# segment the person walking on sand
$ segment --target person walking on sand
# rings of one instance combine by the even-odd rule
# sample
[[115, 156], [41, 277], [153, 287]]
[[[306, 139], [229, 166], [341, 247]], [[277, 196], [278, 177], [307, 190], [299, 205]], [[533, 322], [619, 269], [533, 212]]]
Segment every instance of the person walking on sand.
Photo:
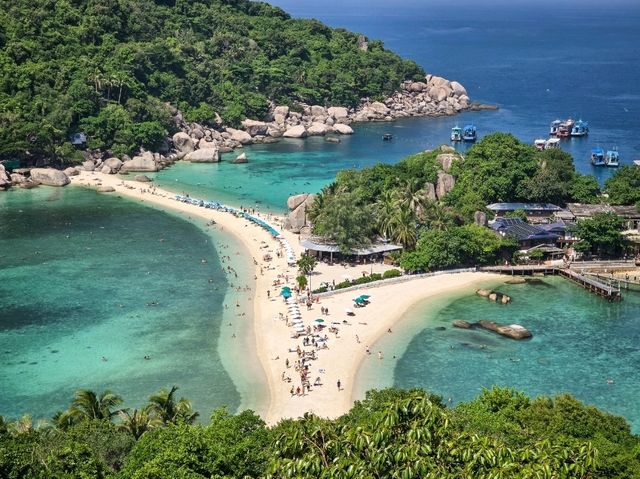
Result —
[[341, 389], [341, 381], [339, 378], [337, 381], [337, 386], [339, 392]]

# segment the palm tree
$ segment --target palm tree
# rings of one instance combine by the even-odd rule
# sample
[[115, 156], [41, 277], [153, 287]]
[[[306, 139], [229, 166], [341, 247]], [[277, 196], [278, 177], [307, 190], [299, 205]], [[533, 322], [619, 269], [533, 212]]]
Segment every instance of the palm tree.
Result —
[[106, 389], [99, 397], [94, 391], [81, 389], [76, 392], [70, 408], [68, 412], [78, 420], [92, 420], [94, 419], [111, 421], [113, 417], [117, 415], [120, 410], [112, 410], [116, 407], [122, 404], [122, 398]]
[[63, 411], [57, 411], [52, 418], [55, 427], [61, 430], [65, 430], [79, 421], [79, 415], [76, 414], [70, 409]]
[[140, 410], [135, 409], [131, 413], [129, 409], [118, 411], [122, 422], [118, 426], [119, 429], [129, 433], [137, 440], [148, 431], [162, 425], [162, 421], [158, 418], [150, 414], [149, 413], [148, 407]]
[[182, 422], [192, 424], [200, 414], [192, 410], [192, 406], [190, 401], [184, 398], [176, 401], [175, 396], [178, 387], [174, 385], [169, 392], [163, 388], [149, 398], [149, 412], [154, 414], [165, 424], [174, 424]]
[[424, 217], [425, 223], [429, 229], [433, 229], [441, 231], [447, 230], [453, 224], [453, 216], [451, 212], [448, 208], [437, 202], [432, 201], [427, 203], [424, 212]]
[[393, 226], [393, 217], [397, 214], [398, 206], [393, 190], [384, 190], [376, 203], [376, 220], [378, 231], [383, 237], [389, 238], [392, 236]]
[[16, 435], [29, 433], [36, 430], [45, 430], [49, 428], [50, 424], [45, 420], [38, 420], [35, 424], [31, 415], [32, 414], [25, 414], [20, 418], [7, 424], [5, 423], [6, 430], [11, 434], [15, 436]]
[[414, 247], [417, 241], [417, 229], [415, 213], [407, 207], [400, 207], [391, 220], [391, 233], [390, 237], [394, 242], [402, 244], [405, 249]]
[[417, 178], [410, 178], [405, 181], [397, 191], [398, 193], [397, 199], [400, 206], [408, 208], [411, 212], [418, 213], [423, 208], [426, 200], [425, 194], [422, 183]]

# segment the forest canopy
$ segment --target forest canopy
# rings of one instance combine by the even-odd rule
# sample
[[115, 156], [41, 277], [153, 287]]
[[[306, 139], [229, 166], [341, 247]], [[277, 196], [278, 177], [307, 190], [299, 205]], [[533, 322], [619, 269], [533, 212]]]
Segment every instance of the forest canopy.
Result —
[[213, 125], [219, 120], [234, 127], [244, 118], [259, 118], [264, 116], [271, 101], [292, 106], [299, 102], [327, 105], [355, 106], [363, 96], [379, 99], [397, 89], [402, 81], [425, 75], [419, 66], [386, 50], [381, 41], [369, 41], [367, 52], [358, 47], [358, 35], [342, 29], [332, 29], [317, 21], [293, 19], [281, 9], [259, 2], [240, 0], [15, 0], [3, 4], [0, 14], [0, 155], [39, 152], [64, 156], [72, 146], [66, 140], [70, 134], [79, 130], [87, 131], [91, 148], [112, 148], [115, 154], [129, 153], [139, 146], [155, 148], [173, 128], [169, 104], [180, 109], [188, 120]]

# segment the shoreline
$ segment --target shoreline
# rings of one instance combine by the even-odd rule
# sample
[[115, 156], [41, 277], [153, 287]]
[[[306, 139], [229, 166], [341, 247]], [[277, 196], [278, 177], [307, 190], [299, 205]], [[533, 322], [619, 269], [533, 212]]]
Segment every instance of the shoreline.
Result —
[[[228, 233], [243, 246], [254, 259], [256, 287], [253, 297], [253, 330], [256, 352], [269, 392], [264, 400], [250, 393], [254, 391], [251, 384], [239, 388], [242, 407], [259, 403], [258, 412], [270, 425], [286, 418], [295, 418], [311, 412], [321, 417], [335, 418], [345, 413], [352, 407], [358, 372], [367, 356], [365, 348], [373, 346], [392, 329], [402, 324], [407, 312], [417, 304], [490, 281], [500, 277], [489, 273], [455, 273], [415, 279], [407, 282], [369, 287], [365, 292], [371, 295], [371, 304], [363, 308], [354, 309], [351, 298], [357, 295], [352, 291], [335, 294], [313, 303], [310, 309], [300, 306], [300, 312], [305, 326], [317, 325], [316, 319], [322, 318], [325, 326], [337, 327], [336, 333], [324, 328], [319, 334], [328, 336], [328, 349], [303, 345], [302, 340], [293, 338], [284, 318], [288, 317], [287, 306], [279, 295], [280, 289], [285, 283], [292, 287], [298, 269], [288, 265], [284, 255], [276, 256], [282, 246], [267, 231], [231, 214], [175, 201], [173, 193], [154, 187], [150, 184], [124, 180], [113, 175], [83, 172], [72, 179], [72, 184], [92, 188], [110, 186], [119, 194], [138, 200], [144, 203], [181, 212], [207, 220], [214, 220], [219, 231]], [[321, 385], [313, 386], [299, 396], [290, 392], [301, 384], [292, 366], [298, 360], [297, 347], [316, 356], [316, 360], [309, 363], [309, 383], [314, 384], [314, 378], [320, 378]], [[345, 272], [342, 266], [321, 265], [314, 282], [330, 279]], [[300, 248], [293, 234], [282, 232], [298, 257]], [[355, 316], [348, 316], [344, 309], [353, 309]], [[264, 255], [270, 253], [273, 260], [265, 262]], [[321, 308], [327, 308], [330, 314], [321, 314]], [[388, 266], [374, 265], [377, 271]], [[290, 382], [282, 380], [287, 376], [291, 378]], [[336, 386], [339, 379], [341, 386], [339, 391]], [[290, 368], [284, 364], [288, 360]]]

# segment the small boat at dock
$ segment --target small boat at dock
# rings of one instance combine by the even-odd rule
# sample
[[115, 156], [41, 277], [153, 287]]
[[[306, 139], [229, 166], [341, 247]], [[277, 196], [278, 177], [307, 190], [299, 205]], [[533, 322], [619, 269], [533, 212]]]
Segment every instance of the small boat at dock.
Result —
[[580, 119], [576, 121], [571, 130], [570, 136], [574, 137], [582, 137], [588, 135], [589, 132], [588, 123], [583, 121]]
[[605, 163], [607, 167], [618, 167], [619, 165], [619, 153], [616, 146], [611, 149], [612, 150], [608, 150], [605, 156]]
[[603, 149], [600, 147], [596, 147], [591, 149], [591, 162], [593, 166], [604, 166], [606, 165], [605, 160], [605, 155]]
[[461, 128], [457, 125], [451, 129], [451, 134], [450, 138], [452, 142], [457, 142], [462, 141], [463, 137], [463, 133], [462, 128]]
[[464, 127], [463, 132], [463, 141], [468, 142], [475, 142], [477, 139], [477, 130], [474, 124], [469, 124]]

